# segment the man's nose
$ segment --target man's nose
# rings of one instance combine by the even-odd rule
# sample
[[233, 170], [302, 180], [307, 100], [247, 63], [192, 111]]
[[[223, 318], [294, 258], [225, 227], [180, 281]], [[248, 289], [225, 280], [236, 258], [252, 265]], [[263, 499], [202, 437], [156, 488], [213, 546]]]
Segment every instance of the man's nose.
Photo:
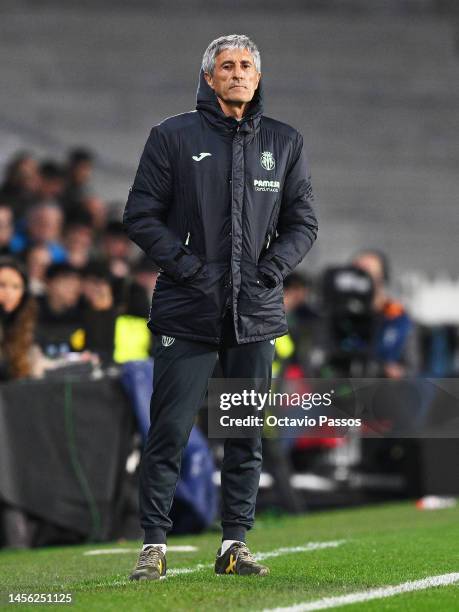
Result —
[[236, 64], [234, 68], [234, 72], [233, 74], [234, 78], [239, 79], [241, 79], [243, 76], [243, 72], [242, 67]]

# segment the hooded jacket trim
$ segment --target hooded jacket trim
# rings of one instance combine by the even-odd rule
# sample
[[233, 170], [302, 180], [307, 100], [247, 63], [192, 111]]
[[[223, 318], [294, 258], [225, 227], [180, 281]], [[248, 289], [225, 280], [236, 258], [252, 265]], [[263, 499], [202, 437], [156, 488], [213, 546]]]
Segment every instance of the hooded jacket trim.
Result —
[[259, 124], [263, 111], [263, 92], [262, 79], [260, 79], [259, 85], [248, 108], [246, 113], [240, 121], [236, 120], [235, 118], [224, 114], [214, 90], [210, 87], [205, 78], [203, 69], [201, 67], [196, 98], [196, 110], [200, 112], [212, 126], [224, 132], [233, 132], [239, 127], [241, 133], [255, 131]]

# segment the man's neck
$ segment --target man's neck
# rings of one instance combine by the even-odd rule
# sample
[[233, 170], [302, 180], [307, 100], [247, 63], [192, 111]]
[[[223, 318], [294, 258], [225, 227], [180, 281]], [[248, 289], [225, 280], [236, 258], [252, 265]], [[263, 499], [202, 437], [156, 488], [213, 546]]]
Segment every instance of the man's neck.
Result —
[[226, 116], [230, 116], [234, 118], [239, 121], [242, 119], [250, 103], [249, 102], [233, 103], [228, 103], [223, 100], [217, 96], [217, 99], [223, 112]]

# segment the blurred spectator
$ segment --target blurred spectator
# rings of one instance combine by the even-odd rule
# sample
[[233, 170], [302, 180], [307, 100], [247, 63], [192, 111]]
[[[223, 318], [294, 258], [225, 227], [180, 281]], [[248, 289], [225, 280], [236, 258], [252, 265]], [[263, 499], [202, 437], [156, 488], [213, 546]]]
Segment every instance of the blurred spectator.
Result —
[[82, 322], [83, 316], [81, 302], [81, 280], [80, 273], [68, 263], [52, 264], [46, 271], [46, 294], [39, 298], [39, 315], [37, 331], [37, 340], [44, 353], [49, 357], [54, 358], [73, 351], [81, 351], [85, 345], [85, 335]]
[[309, 322], [310, 318], [315, 319], [317, 314], [311, 305], [311, 289], [312, 283], [304, 274], [297, 272], [293, 272], [286, 277], [284, 281], [284, 305], [289, 325], [298, 327]]
[[109, 363], [113, 361], [116, 311], [113, 294], [109, 269], [104, 264], [96, 263], [90, 263], [83, 272], [83, 294], [85, 301], [83, 312], [83, 325], [85, 332], [85, 347], [89, 350], [98, 354], [103, 363]]
[[53, 200], [58, 201], [62, 194], [65, 186], [65, 177], [64, 172], [60, 165], [52, 160], [46, 160], [40, 164], [39, 171], [40, 182], [39, 183], [38, 193], [40, 200]]
[[27, 292], [27, 280], [24, 272], [17, 262], [11, 258], [1, 258], [0, 263], [0, 381], [28, 377], [33, 373], [37, 354], [33, 349], [37, 307], [35, 301]]
[[135, 265], [132, 270], [133, 280], [133, 285], [136, 285], [140, 287], [144, 290], [148, 303], [147, 313], [149, 309], [149, 304], [152, 297], [157, 280], [159, 275], [160, 269], [156, 264], [144, 255]]
[[112, 221], [107, 226], [101, 238], [101, 245], [100, 254], [102, 258], [108, 266], [113, 279], [113, 288], [115, 296], [115, 301], [119, 303], [124, 301], [126, 289], [129, 283], [129, 279], [131, 271], [130, 259], [132, 252], [132, 243], [128, 238], [124, 230], [123, 223], [116, 221]]
[[133, 270], [133, 280], [128, 287], [123, 313], [116, 318], [115, 333], [115, 347], [114, 358], [117, 363], [124, 363], [128, 361], [146, 359], [150, 356], [152, 345], [152, 336], [146, 325], [149, 313], [150, 302], [159, 273], [159, 268], [148, 258], [142, 257]]
[[68, 262], [76, 268], [83, 269], [89, 262], [93, 245], [93, 232], [90, 214], [83, 210], [78, 213], [71, 215], [67, 220], [64, 231], [64, 238], [63, 242], [67, 253]]
[[46, 273], [47, 269], [51, 264], [51, 256], [48, 247], [42, 244], [36, 244], [31, 246], [25, 251], [24, 258], [27, 270], [27, 274], [29, 279], [29, 289], [32, 295], [37, 297], [43, 295], [46, 290]]
[[81, 204], [84, 210], [85, 210], [90, 214], [93, 228], [97, 231], [101, 231], [105, 228], [107, 221], [107, 207], [105, 201], [101, 198], [94, 195], [90, 195], [81, 200]]
[[132, 244], [126, 233], [122, 222], [118, 221], [112, 221], [108, 223], [102, 236], [102, 255], [107, 261], [111, 262], [117, 260], [128, 262], [132, 254]]
[[61, 199], [65, 211], [68, 212], [78, 209], [82, 201], [89, 196], [89, 186], [92, 176], [93, 170], [94, 156], [89, 150], [82, 148], [76, 148], [70, 152], [67, 163], [67, 175], [66, 186]]
[[376, 316], [375, 344], [376, 358], [382, 363], [385, 376], [392, 378], [400, 378], [407, 374], [407, 366], [414, 365], [409, 363], [412, 358], [412, 352], [409, 342], [412, 323], [402, 304], [394, 300], [387, 294], [386, 285], [390, 279], [388, 260], [383, 253], [375, 249], [369, 249], [359, 252], [353, 259], [352, 263], [355, 267], [365, 271], [372, 279], [374, 287], [373, 310]]
[[294, 376], [298, 378], [305, 377], [310, 371], [310, 356], [313, 341], [316, 335], [316, 328], [318, 317], [310, 304], [310, 293], [311, 283], [306, 276], [298, 272], [293, 272], [284, 279], [284, 304], [289, 330], [288, 334], [276, 339], [275, 350], [275, 358], [273, 364], [273, 375], [277, 377], [282, 376], [290, 378]]
[[67, 261], [67, 254], [61, 243], [61, 238], [63, 222], [63, 214], [61, 208], [51, 201], [47, 201], [35, 205], [27, 211], [25, 231], [20, 231], [16, 233], [12, 241], [12, 249], [14, 253], [22, 253], [24, 250], [32, 245], [44, 245], [48, 248], [51, 258], [53, 264], [61, 263]]
[[29, 152], [22, 152], [15, 156], [8, 165], [6, 169], [4, 181], [0, 189], [2, 196], [2, 200], [8, 202], [13, 208], [15, 219], [20, 219], [23, 215], [28, 207], [37, 202], [38, 192], [40, 181], [37, 162]]
[[14, 232], [14, 221], [12, 208], [7, 204], [0, 201], [0, 255], [11, 255], [11, 242]]

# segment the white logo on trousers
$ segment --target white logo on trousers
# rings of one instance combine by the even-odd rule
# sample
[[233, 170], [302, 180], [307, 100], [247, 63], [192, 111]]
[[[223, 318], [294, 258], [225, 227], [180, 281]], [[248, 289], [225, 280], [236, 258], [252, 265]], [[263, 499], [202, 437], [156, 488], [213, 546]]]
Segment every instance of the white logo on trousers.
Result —
[[168, 347], [172, 345], [175, 340], [175, 338], [163, 335], [162, 338], [162, 344], [164, 347]]

